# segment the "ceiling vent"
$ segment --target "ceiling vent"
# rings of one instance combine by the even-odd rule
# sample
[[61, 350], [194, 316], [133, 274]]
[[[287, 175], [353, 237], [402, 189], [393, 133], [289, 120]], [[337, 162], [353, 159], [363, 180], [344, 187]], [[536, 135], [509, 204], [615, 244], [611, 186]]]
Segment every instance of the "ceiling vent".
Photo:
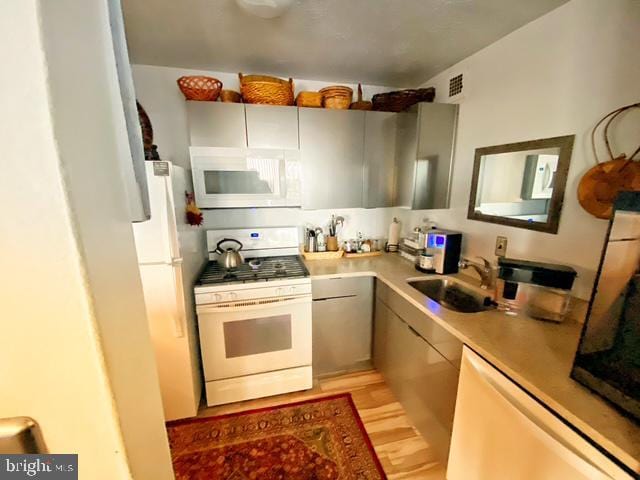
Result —
[[449, 98], [451, 99], [457, 97], [461, 95], [463, 91], [463, 74], [461, 73], [449, 79]]

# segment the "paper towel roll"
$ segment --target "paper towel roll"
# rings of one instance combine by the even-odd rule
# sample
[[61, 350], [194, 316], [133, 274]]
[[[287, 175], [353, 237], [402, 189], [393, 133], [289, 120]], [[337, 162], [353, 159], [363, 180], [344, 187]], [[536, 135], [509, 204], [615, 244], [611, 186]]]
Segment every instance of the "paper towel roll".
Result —
[[400, 232], [401, 224], [399, 220], [394, 217], [392, 223], [390, 224], [388, 237], [387, 248], [388, 251], [396, 251], [398, 247], [400, 238]]

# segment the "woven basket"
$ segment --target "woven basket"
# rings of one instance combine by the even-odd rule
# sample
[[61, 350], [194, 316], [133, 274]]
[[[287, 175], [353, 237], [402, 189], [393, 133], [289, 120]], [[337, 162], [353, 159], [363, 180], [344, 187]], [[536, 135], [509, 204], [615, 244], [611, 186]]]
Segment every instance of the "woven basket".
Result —
[[302, 91], [297, 95], [296, 100], [296, 105], [299, 107], [305, 107], [318, 108], [322, 107], [323, 96], [320, 92]]
[[422, 102], [432, 102], [435, 96], [435, 88], [431, 87], [427, 88], [414, 90], [410, 89], [379, 94], [372, 96], [373, 110], [377, 111], [400, 112], [405, 110], [417, 103]]
[[187, 100], [206, 101], [213, 101], [217, 100], [223, 85], [221, 81], [213, 77], [201, 76], [184, 76], [177, 79], [177, 84]]
[[325, 97], [339, 95], [344, 96], [348, 96], [352, 97], [354, 91], [350, 87], [342, 86], [331, 86], [323, 88], [318, 91]]
[[232, 90], [222, 90], [220, 94], [220, 99], [222, 102], [229, 103], [242, 103], [242, 97], [240, 93], [236, 91]]
[[291, 78], [287, 81], [275, 77], [260, 75], [250, 75], [244, 76], [239, 72], [239, 78], [242, 97], [245, 103], [254, 104], [287, 105], [293, 105], [294, 101], [293, 86], [293, 81]]
[[323, 100], [324, 108], [331, 109], [349, 109], [350, 107], [352, 98], [347, 96], [341, 96], [335, 95], [337, 96], [326, 97], [325, 96]]
[[358, 84], [358, 100], [350, 104], [350, 109], [355, 110], [366, 110], [364, 111], [372, 110], [372, 101], [363, 101], [363, 95], [362, 88], [361, 84]]
[[343, 86], [330, 86], [319, 90], [323, 97], [323, 107], [330, 109], [349, 109], [353, 95], [353, 91], [351, 88]]

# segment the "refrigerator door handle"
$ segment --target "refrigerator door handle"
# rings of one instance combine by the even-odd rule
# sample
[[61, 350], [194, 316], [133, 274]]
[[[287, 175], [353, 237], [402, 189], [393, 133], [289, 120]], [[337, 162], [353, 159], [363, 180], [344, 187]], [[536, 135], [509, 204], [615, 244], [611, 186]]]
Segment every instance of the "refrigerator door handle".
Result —
[[173, 317], [174, 319], [174, 333], [176, 338], [180, 338], [184, 337], [184, 326], [186, 322], [186, 306], [184, 296], [183, 282], [182, 275], [181, 265], [178, 264], [173, 266], [174, 288], [176, 297], [175, 300], [175, 309]]
[[165, 187], [167, 199], [166, 205], [167, 211], [167, 226], [169, 241], [169, 252], [172, 263], [181, 263], [182, 259], [180, 253], [178, 234], [178, 228], [175, 207], [175, 201], [173, 193], [171, 177], [166, 175], [165, 180]]

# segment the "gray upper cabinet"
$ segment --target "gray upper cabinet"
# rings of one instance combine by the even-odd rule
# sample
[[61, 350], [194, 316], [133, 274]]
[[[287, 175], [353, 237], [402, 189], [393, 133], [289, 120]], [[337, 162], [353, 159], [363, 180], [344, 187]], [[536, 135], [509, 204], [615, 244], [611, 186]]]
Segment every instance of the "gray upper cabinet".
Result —
[[351, 208], [363, 206], [363, 173], [365, 112], [361, 111], [299, 108], [299, 128], [301, 157], [303, 166], [303, 209]]
[[191, 146], [222, 147], [236, 147], [243, 148], [247, 146], [247, 142], [244, 104], [198, 101], [187, 101], [187, 111]]
[[364, 208], [388, 207], [393, 206], [395, 181], [396, 131], [397, 117], [395, 113], [387, 112], [365, 111], [364, 153], [364, 175], [363, 204]]
[[271, 148], [297, 150], [299, 148], [298, 131], [298, 108], [294, 107], [259, 105], [245, 105], [247, 137], [248, 147], [253, 148]]
[[453, 104], [421, 103], [409, 111], [398, 114], [396, 153], [397, 162], [396, 195], [394, 205], [415, 209], [441, 209], [449, 207], [455, 136], [458, 110], [458, 106]]

